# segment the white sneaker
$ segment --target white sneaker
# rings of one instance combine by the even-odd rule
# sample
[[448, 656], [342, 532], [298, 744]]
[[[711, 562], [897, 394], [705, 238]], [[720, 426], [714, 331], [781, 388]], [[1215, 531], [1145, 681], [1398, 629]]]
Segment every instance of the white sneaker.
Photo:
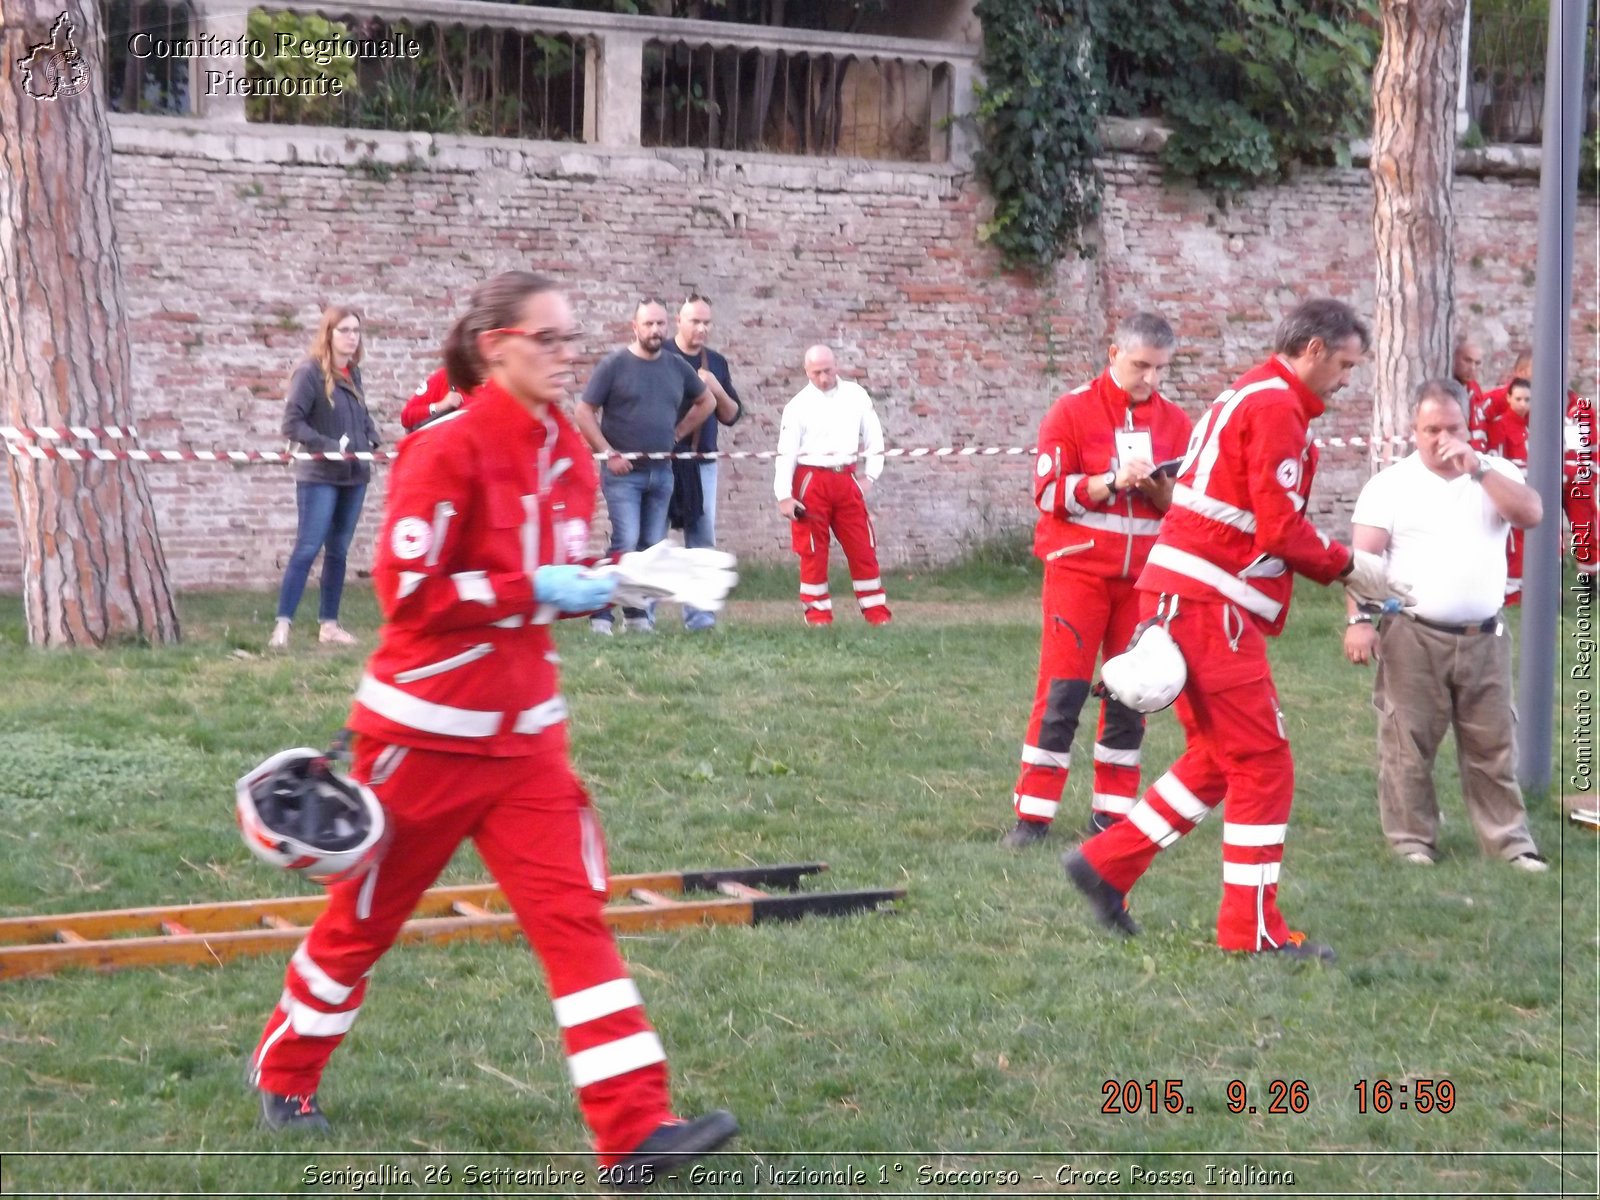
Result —
[[652, 633], [656, 630], [653, 621], [648, 617], [627, 617], [625, 621], [625, 627], [628, 632], [647, 633]]
[[1411, 864], [1419, 866], [1430, 866], [1434, 865], [1434, 859], [1426, 853], [1421, 851], [1416, 851], [1404, 855], [1404, 861]]
[[1530, 873], [1541, 873], [1546, 872], [1550, 869], [1548, 861], [1542, 856], [1534, 852], [1526, 852], [1510, 860], [1510, 864], [1514, 867]]
[[269, 639], [268, 649], [286, 649], [289, 643], [290, 623], [285, 620], [278, 620]]
[[591, 619], [590, 626], [591, 632], [598, 635], [610, 637], [614, 635], [613, 621], [595, 618]]

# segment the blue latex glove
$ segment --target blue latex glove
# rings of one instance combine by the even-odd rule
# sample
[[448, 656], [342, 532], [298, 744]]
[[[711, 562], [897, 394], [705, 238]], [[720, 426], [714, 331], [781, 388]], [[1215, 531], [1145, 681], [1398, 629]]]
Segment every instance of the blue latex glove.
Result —
[[604, 607], [611, 599], [616, 589], [616, 581], [612, 576], [595, 575], [586, 568], [574, 565], [548, 565], [537, 568], [534, 574], [535, 597], [539, 602], [552, 604], [565, 613], [584, 613]]

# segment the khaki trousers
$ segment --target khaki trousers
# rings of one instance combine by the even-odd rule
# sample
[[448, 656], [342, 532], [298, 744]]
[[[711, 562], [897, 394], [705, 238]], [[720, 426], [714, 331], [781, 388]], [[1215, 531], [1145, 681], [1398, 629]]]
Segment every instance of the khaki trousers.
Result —
[[1522, 797], [1513, 769], [1515, 721], [1511, 697], [1511, 640], [1508, 632], [1456, 634], [1432, 629], [1406, 617], [1387, 618], [1381, 629], [1373, 701], [1378, 714], [1378, 798], [1382, 828], [1395, 852], [1436, 854], [1439, 809], [1433, 777], [1434, 758], [1447, 728], [1454, 728], [1463, 801], [1484, 851], [1508, 859], [1534, 852]]

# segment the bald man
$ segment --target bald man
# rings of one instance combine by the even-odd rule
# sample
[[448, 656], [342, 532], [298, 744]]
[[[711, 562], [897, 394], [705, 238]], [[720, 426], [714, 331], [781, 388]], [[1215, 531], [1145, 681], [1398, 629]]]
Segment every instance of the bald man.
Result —
[[865, 501], [884, 466], [882, 430], [868, 393], [856, 383], [839, 379], [832, 349], [820, 343], [807, 350], [803, 362], [809, 383], [788, 402], [782, 414], [774, 488], [780, 512], [791, 521], [791, 545], [800, 559], [800, 600], [807, 625], [831, 626], [833, 615], [828, 576], [830, 532], [837, 536], [848, 562], [855, 596], [865, 620], [875, 626], [888, 624], [892, 618], [880, 575], [875, 534]]

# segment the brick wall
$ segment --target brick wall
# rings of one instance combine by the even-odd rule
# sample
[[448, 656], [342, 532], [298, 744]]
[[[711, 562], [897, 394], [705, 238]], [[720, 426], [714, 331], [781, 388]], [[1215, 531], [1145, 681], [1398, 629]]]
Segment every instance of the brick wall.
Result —
[[[1371, 311], [1370, 185], [1364, 170], [1311, 172], [1289, 187], [1248, 193], [1221, 210], [1209, 195], [1164, 186], [1148, 158], [1112, 156], [1097, 259], [1064, 264], [1048, 289], [1000, 273], [975, 236], [984, 214], [979, 188], [949, 167], [815, 164], [768, 156], [605, 151], [545, 144], [304, 130], [230, 129], [151, 118], [117, 118], [115, 203], [134, 352], [134, 415], [146, 447], [278, 448], [282, 388], [326, 302], [353, 302], [367, 314], [367, 393], [387, 437], [396, 437], [402, 402], [435, 362], [435, 347], [473, 282], [504, 268], [538, 266], [564, 279], [589, 337], [581, 381], [601, 353], [623, 342], [634, 299], [700, 289], [716, 301], [714, 344], [729, 356], [749, 417], [723, 437], [725, 450], [771, 449], [782, 404], [803, 382], [800, 355], [815, 340], [834, 344], [843, 370], [874, 394], [890, 445], [1028, 445], [1049, 401], [1099, 367], [1111, 315], [1150, 305], [1172, 318], [1182, 340], [1166, 391], [1195, 411], [1261, 353], [1276, 320], [1298, 297], [1330, 292]], [[195, 465], [147, 467], [168, 560], [180, 587], [274, 586], [294, 533], [293, 484], [286, 468]], [[1027, 524], [1028, 457], [891, 462], [874, 502], [887, 563], [949, 560], [970, 542]], [[1537, 191], [1534, 179], [1464, 178], [1458, 182], [1458, 312], [1481, 330], [1493, 379], [1530, 327]], [[771, 505], [770, 462], [738, 459], [723, 465], [721, 542], [742, 555], [771, 559], [786, 554], [786, 528]], [[1318, 502], [1324, 527], [1340, 531], [1367, 468], [1363, 451], [1330, 452]], [[1371, 376], [1361, 374], [1320, 428], [1325, 437], [1367, 433]], [[1579, 254], [1573, 333], [1578, 354], [1595, 344], [1595, 262]], [[0, 589], [17, 589], [19, 562], [8, 496], [0, 496]], [[383, 494], [381, 467], [352, 561], [364, 568]], [[1595, 210], [1580, 212], [1578, 245], [1595, 243]], [[1575, 379], [1592, 387], [1594, 363], [1582, 361]]]

